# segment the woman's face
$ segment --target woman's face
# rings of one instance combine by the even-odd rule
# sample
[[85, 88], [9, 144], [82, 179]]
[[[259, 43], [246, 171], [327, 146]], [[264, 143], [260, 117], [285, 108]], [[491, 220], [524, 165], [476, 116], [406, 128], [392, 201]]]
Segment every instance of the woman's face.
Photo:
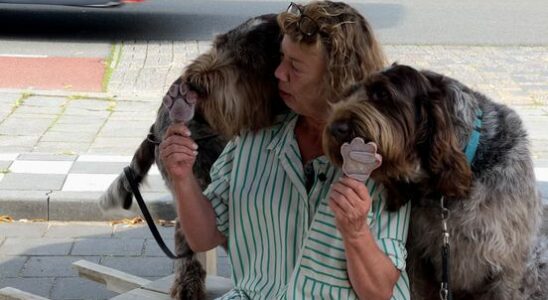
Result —
[[322, 49], [293, 42], [288, 36], [284, 36], [281, 45], [282, 59], [280, 64], [276, 70], [275, 75], [278, 80], [278, 86], [280, 95], [288, 107], [300, 115], [321, 119], [325, 119], [328, 105], [323, 92], [325, 88], [323, 79], [326, 69], [325, 55]]

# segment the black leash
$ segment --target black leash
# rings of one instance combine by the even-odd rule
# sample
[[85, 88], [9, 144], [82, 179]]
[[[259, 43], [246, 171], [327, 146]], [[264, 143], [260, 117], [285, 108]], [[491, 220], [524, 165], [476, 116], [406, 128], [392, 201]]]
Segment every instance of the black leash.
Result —
[[141, 211], [150, 230], [155, 240], [162, 250], [169, 258], [174, 259], [179, 259], [183, 257], [174, 255], [171, 251], [166, 245], [162, 238], [144, 201], [136, 183], [135, 178], [135, 174], [132, 168], [129, 166], [124, 168], [124, 173], [130, 184], [133, 194], [134, 194]]

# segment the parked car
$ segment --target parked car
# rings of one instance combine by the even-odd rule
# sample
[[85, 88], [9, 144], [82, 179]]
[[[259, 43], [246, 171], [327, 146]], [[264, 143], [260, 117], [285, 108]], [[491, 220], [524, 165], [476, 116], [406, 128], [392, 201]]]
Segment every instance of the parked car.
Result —
[[90, 7], [114, 7], [122, 5], [128, 3], [137, 3], [145, 1], [143, 0], [0, 0], [0, 3], [16, 4], [23, 5], [31, 4], [40, 5], [58, 5], [67, 6]]

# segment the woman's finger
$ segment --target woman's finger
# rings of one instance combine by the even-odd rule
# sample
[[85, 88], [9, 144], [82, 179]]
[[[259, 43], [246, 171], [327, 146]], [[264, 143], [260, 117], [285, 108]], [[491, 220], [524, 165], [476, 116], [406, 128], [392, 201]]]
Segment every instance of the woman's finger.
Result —
[[166, 161], [167, 166], [171, 163], [177, 163], [175, 164], [182, 163], [186, 163], [191, 164], [195, 161], [196, 156], [183, 153], [173, 153], [165, 157], [164, 161]]
[[195, 156], [199, 153], [195, 150], [187, 148], [189, 147], [172, 144], [160, 150], [160, 155], [162, 158], [166, 158], [175, 153], [180, 153], [185, 154], [191, 156]]
[[165, 139], [170, 136], [174, 135], [178, 135], [186, 137], [190, 137], [191, 133], [184, 123], [174, 123], [168, 127], [163, 137], [163, 139]]
[[365, 184], [349, 177], [344, 176], [340, 178], [339, 182], [353, 191], [353, 194], [356, 195], [357, 199], [364, 201], [370, 200], [369, 192]]
[[160, 145], [160, 150], [161, 150], [171, 145], [174, 145], [183, 146], [193, 150], [197, 150], [198, 146], [193, 140], [189, 138], [176, 135], [172, 135], [163, 140], [161, 144]]
[[359, 202], [358, 196], [353, 189], [341, 183], [335, 183], [332, 187], [332, 191], [337, 193], [343, 196], [352, 208], [355, 208], [358, 204], [358, 200]]
[[339, 216], [344, 214], [344, 212], [342, 208], [341, 208], [337, 202], [331, 199], [330, 200], [328, 203], [328, 205], [333, 212], [334, 212], [335, 216]]
[[340, 193], [337, 191], [333, 189], [330, 196], [330, 200], [334, 202], [341, 208], [341, 210], [347, 214], [351, 213], [355, 209], [345, 195]]

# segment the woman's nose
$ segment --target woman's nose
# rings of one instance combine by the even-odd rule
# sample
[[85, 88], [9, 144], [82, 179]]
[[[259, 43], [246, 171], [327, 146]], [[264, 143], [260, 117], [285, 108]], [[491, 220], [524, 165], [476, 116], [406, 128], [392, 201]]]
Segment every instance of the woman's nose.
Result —
[[275, 71], [275, 74], [274, 74], [277, 79], [283, 82], [287, 82], [288, 81], [288, 77], [286, 69], [284, 66], [284, 62], [282, 61], [278, 66]]

